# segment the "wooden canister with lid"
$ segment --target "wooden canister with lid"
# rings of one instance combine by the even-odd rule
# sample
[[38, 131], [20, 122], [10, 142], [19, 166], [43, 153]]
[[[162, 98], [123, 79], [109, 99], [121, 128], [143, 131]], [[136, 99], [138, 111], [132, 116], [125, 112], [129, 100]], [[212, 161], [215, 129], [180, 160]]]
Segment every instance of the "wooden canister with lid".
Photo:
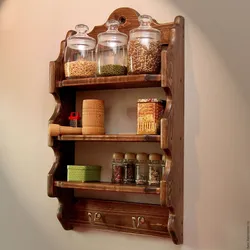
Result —
[[105, 133], [104, 124], [104, 102], [103, 100], [91, 99], [85, 99], [87, 100], [83, 100], [82, 109], [82, 134], [85, 135], [100, 135]]

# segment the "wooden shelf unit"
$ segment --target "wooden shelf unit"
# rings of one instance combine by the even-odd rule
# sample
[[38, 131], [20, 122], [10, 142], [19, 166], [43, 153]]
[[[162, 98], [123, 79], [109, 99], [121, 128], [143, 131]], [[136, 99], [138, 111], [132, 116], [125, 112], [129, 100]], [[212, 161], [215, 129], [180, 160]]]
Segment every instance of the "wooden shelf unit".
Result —
[[[48, 175], [48, 196], [57, 198], [59, 202], [57, 217], [66, 231], [79, 226], [120, 231], [138, 234], [144, 234], [165, 237], [170, 237], [175, 244], [182, 244], [183, 240], [183, 189], [184, 141], [184, 18], [178, 15], [172, 23], [160, 24], [153, 20], [153, 27], [160, 30], [162, 47], [161, 58], [161, 74], [155, 75], [146, 75], [148, 74], [122, 76], [73, 79], [65, 79], [64, 72], [64, 52], [66, 45], [66, 38], [76, 32], [70, 30], [62, 42], [58, 58], [50, 63], [50, 85], [49, 92], [54, 96], [56, 103], [55, 110], [49, 121], [50, 124], [68, 125], [68, 114], [75, 109], [77, 91], [113, 89], [162, 87], [166, 95], [166, 108], [161, 121], [161, 135], [150, 136], [140, 135], [82, 135], [66, 135], [55, 137], [49, 137], [49, 145], [54, 150], [55, 160]], [[116, 185], [108, 183], [76, 183], [66, 182], [67, 170], [66, 166], [75, 163], [75, 141], [100, 142], [157, 142], [159, 146], [169, 157], [160, 187], [152, 188], [127, 185]], [[96, 200], [74, 197], [74, 190], [89, 190], [101, 192], [112, 192], [138, 194], [154, 194], [159, 196], [160, 205], [156, 205], [114, 201]], [[118, 8], [107, 19], [123, 20], [119, 30], [127, 34], [132, 29], [139, 26], [137, 12], [130, 8]], [[106, 30], [105, 25], [95, 26], [89, 35], [96, 39], [98, 34]]]

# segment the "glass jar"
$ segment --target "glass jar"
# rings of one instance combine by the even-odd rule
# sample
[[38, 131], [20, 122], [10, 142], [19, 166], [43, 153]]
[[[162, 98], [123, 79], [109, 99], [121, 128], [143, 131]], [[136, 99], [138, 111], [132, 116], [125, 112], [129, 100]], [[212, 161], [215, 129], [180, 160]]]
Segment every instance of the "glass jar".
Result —
[[160, 72], [161, 52], [161, 45], [160, 41], [161, 37], [161, 32], [156, 29], [151, 27], [152, 17], [147, 15], [141, 15], [138, 19], [140, 23], [139, 27], [131, 30], [129, 34], [128, 51], [128, 74], [138, 74], [149, 73], [156, 74]]
[[148, 181], [148, 175], [149, 171], [148, 162], [148, 154], [144, 153], [140, 153], [136, 155], [136, 180], [135, 180], [137, 185], [146, 185]]
[[123, 182], [124, 172], [123, 162], [124, 158], [124, 154], [122, 153], [115, 153], [113, 154], [112, 167], [112, 182], [115, 183], [121, 183]]
[[89, 29], [87, 25], [82, 24], [78, 24], [75, 28], [77, 33], [69, 37], [68, 36], [64, 57], [64, 64], [65, 78], [91, 77], [95, 76], [96, 70], [95, 51], [95, 47], [96, 43], [95, 39], [87, 35]]
[[136, 155], [133, 153], [127, 153], [125, 154], [124, 163], [124, 176], [123, 183], [126, 184], [130, 184], [135, 183], [135, 167]]
[[127, 74], [127, 43], [128, 39], [127, 35], [118, 31], [119, 21], [115, 20], [109, 20], [106, 24], [108, 31], [98, 34], [98, 41], [96, 49], [97, 63], [97, 76], [108, 76], [123, 75]]
[[161, 162], [162, 156], [159, 154], [154, 153], [149, 155], [149, 179], [148, 184], [152, 186], [159, 186], [162, 176], [162, 166]]

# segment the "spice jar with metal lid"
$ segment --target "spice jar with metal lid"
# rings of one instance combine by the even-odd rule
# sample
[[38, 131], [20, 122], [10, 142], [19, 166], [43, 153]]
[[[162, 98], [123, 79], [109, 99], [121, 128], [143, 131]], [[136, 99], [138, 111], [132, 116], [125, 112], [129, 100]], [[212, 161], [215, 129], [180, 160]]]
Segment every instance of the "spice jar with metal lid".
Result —
[[96, 70], [95, 51], [95, 47], [96, 43], [95, 39], [87, 35], [89, 29], [87, 25], [82, 24], [78, 24], [75, 28], [77, 33], [67, 38], [67, 44], [64, 55], [64, 64], [65, 78], [69, 78], [90, 77], [95, 76]]
[[133, 153], [126, 153], [124, 159], [124, 176], [123, 183], [126, 184], [130, 184], [135, 183], [135, 167], [136, 155]]
[[148, 166], [148, 154], [144, 153], [138, 153], [136, 156], [136, 179], [135, 181], [137, 185], [146, 185], [148, 180], [149, 167]]
[[159, 154], [154, 153], [149, 155], [149, 179], [148, 184], [154, 186], [159, 186], [162, 176], [162, 166], [161, 162], [162, 156]]
[[112, 182], [115, 183], [121, 183], [123, 182], [124, 170], [123, 164], [124, 158], [124, 154], [122, 153], [117, 152], [113, 154], [112, 165]]
[[161, 37], [161, 32], [157, 29], [151, 27], [152, 17], [148, 15], [140, 15], [138, 19], [140, 23], [139, 27], [131, 30], [129, 33], [128, 52], [128, 74], [135, 74], [152, 73], [156, 74], [160, 72], [161, 52], [161, 45], [160, 41]]
[[97, 76], [108, 76], [123, 75], [127, 74], [127, 47], [128, 37], [126, 34], [119, 32], [118, 28], [120, 24], [119, 21], [111, 19], [106, 24], [108, 31], [98, 34], [98, 42], [96, 47], [97, 67]]

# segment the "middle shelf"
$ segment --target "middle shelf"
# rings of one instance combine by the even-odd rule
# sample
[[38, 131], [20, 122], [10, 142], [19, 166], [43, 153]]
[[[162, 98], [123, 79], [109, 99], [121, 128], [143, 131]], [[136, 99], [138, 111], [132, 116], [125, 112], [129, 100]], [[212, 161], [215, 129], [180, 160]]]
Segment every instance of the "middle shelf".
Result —
[[160, 142], [160, 135], [147, 135], [127, 134], [107, 134], [105, 135], [62, 135], [57, 137], [58, 140], [61, 141], [90, 141], [95, 142], [99, 141], [106, 142]]
[[58, 181], [54, 181], [54, 186], [61, 188], [69, 188], [81, 190], [89, 190], [100, 191], [119, 192], [128, 193], [149, 194], [154, 194], [159, 195], [160, 193], [160, 187], [143, 186], [129, 185], [121, 184], [117, 184], [106, 182], [76, 182]]

